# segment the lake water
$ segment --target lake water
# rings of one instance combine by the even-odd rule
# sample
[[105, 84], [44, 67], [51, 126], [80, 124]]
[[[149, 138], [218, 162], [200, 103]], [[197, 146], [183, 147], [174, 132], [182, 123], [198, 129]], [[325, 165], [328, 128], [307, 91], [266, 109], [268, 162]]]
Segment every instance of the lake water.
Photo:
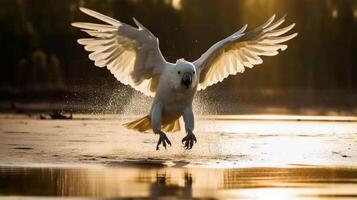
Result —
[[355, 117], [283, 116], [204, 116], [198, 117], [195, 131], [198, 141], [191, 151], [184, 150], [180, 141], [184, 137], [184, 133], [167, 134], [173, 145], [166, 150], [154, 151], [158, 137], [152, 133], [144, 134], [126, 130], [120, 124], [128, 120], [122, 116], [75, 115], [73, 120], [40, 120], [35, 117], [16, 115], [0, 115], [0, 199], [55, 199], [60, 197], [80, 199], [84, 198], [107, 199], [129, 198], [140, 199], [162, 198], [167, 199], [187, 199], [191, 198], [206, 199], [332, 199], [357, 199], [357, 121]]
[[237, 168], [233, 169], [209, 168], [176, 168], [138, 164], [130, 166], [111, 168], [88, 167], [84, 168], [50, 168], [46, 167], [30, 168], [12, 167], [0, 168], [0, 199], [27, 199], [31, 197], [35, 199], [40, 197], [45, 198], [61, 197], [74, 198], [100, 198], [111, 199], [126, 198], [149, 199], [153, 198], [188, 199], [192, 198], [229, 199], [286, 199], [352, 199], [357, 198], [357, 170], [349, 168], [326, 168], [307, 166], [280, 168]]

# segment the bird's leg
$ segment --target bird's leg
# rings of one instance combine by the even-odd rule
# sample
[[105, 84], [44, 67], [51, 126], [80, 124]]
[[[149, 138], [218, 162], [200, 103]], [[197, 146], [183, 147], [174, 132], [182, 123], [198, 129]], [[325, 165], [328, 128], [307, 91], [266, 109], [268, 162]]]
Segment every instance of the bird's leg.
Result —
[[184, 144], [184, 148], [187, 150], [191, 149], [193, 147], [194, 143], [197, 143], [197, 140], [193, 132], [194, 126], [194, 116], [192, 110], [192, 106], [189, 107], [184, 110], [183, 118], [185, 123], [185, 127], [187, 135], [182, 139], [182, 143]]
[[166, 143], [170, 145], [171, 147], [171, 143], [170, 141], [167, 137], [165, 133], [162, 131], [158, 131], [159, 137], [158, 144], [157, 142], [156, 150], [159, 150], [159, 146], [162, 142], [163, 147], [166, 149], [167, 146]]
[[151, 122], [152, 128], [155, 134], [159, 134], [159, 139], [156, 148], [156, 150], [160, 150], [159, 149], [161, 142], [165, 149], [166, 149], [168, 143], [171, 147], [171, 143], [168, 139], [166, 135], [162, 130], [161, 132], [161, 121], [162, 109], [162, 105], [159, 103], [157, 103], [153, 105], [153, 106], [151, 114]]

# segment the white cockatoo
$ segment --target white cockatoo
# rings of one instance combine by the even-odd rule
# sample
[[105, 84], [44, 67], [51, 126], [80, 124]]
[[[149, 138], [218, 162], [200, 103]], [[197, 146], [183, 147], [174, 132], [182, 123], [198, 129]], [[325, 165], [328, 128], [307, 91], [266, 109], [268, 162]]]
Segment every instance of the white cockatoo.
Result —
[[237, 32], [213, 45], [199, 58], [192, 63], [181, 58], [174, 63], [167, 62], [160, 51], [158, 38], [134, 18], [137, 28], [86, 8], [79, 8], [82, 12], [106, 23], [101, 24], [78, 22], [72, 24], [91, 36], [91, 38], [79, 39], [77, 43], [84, 45], [84, 49], [90, 52], [89, 57], [97, 67], [105, 67], [122, 83], [130, 86], [148, 96], [154, 97], [150, 112], [147, 116], [125, 124], [127, 128], [142, 132], [152, 129], [155, 134], [159, 134], [159, 140], [156, 147], [157, 151], [161, 143], [166, 148], [167, 144], [172, 145], [164, 132], [174, 132], [180, 130], [179, 119], [182, 115], [187, 135], [182, 140], [186, 149], [190, 149], [197, 141], [193, 132], [194, 128], [194, 116], [192, 108], [192, 103], [196, 92], [222, 81], [227, 77], [238, 73], [243, 73], [246, 67], [250, 68], [263, 62], [260, 56], [273, 56], [286, 49], [287, 45], [282, 43], [294, 38], [298, 33], [282, 36], [293, 28], [295, 23], [283, 28], [276, 29], [285, 21], [285, 16], [274, 22], [275, 15], [262, 25], [246, 33], [247, 24]]

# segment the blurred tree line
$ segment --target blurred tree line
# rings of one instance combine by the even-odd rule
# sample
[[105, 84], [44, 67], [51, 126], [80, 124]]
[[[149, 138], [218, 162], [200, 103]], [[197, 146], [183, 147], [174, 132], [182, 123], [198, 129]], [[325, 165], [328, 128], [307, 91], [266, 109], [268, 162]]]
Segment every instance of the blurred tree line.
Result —
[[292, 90], [296, 89], [317, 91], [322, 90], [339, 90], [356, 91], [357, 84], [357, 0], [268, 0], [109, 0], [0, 0], [0, 42], [2, 58], [0, 80], [1, 89], [17, 89], [21, 91], [36, 89], [40, 90], [102, 87], [111, 88], [118, 84], [108, 71], [94, 67], [92, 62], [87, 58], [87, 53], [75, 42], [79, 38], [86, 35], [69, 25], [74, 21], [96, 21], [78, 11], [78, 6], [84, 6], [93, 9], [133, 25], [132, 16], [136, 18], [153, 32], [160, 40], [160, 47], [166, 59], [173, 62], [177, 59], [182, 57], [191, 61], [197, 58], [214, 43], [224, 38], [237, 30], [246, 23], [252, 28], [265, 22], [272, 14], [276, 13], [278, 17], [288, 13], [287, 23], [296, 23], [295, 31], [299, 32], [299, 36], [293, 40], [288, 42], [289, 48], [278, 56], [264, 58], [264, 64], [258, 66], [253, 69], [247, 69], [244, 75], [231, 77], [220, 85], [211, 88], [225, 87], [229, 90], [234, 90], [238, 88], [261, 89]]

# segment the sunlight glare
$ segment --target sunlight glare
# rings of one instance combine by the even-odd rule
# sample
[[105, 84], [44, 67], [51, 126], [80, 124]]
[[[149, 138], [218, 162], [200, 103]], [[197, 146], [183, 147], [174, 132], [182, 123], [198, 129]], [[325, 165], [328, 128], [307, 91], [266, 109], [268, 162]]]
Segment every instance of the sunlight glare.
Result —
[[333, 18], [337, 18], [338, 16], [338, 12], [337, 8], [333, 8], [332, 12], [332, 16]]
[[248, 197], [250, 199], [262, 200], [265, 199], [284, 200], [289, 200], [298, 199], [298, 195], [295, 193], [297, 192], [292, 189], [284, 188], [269, 188], [267, 189], [263, 188], [259, 188], [261, 189], [256, 189], [248, 190], [244, 191], [244, 197]]
[[[261, 151], [266, 152], [269, 160], [273, 163], [287, 164], [296, 162], [298, 163], [302, 163], [306, 162], [305, 156], [310, 153], [315, 152], [322, 148], [321, 143], [318, 139], [306, 138], [289, 137], [277, 138], [272, 137], [265, 140], [266, 144], [261, 149]], [[315, 163], [318, 159], [320, 162], [324, 162], [324, 160], [320, 158], [312, 158], [316, 160], [313, 160], [310, 158], [309, 162]]]
[[165, 3], [172, 6], [175, 10], [181, 10], [182, 6], [181, 2], [182, 4], [181, 0], [166, 0]]

